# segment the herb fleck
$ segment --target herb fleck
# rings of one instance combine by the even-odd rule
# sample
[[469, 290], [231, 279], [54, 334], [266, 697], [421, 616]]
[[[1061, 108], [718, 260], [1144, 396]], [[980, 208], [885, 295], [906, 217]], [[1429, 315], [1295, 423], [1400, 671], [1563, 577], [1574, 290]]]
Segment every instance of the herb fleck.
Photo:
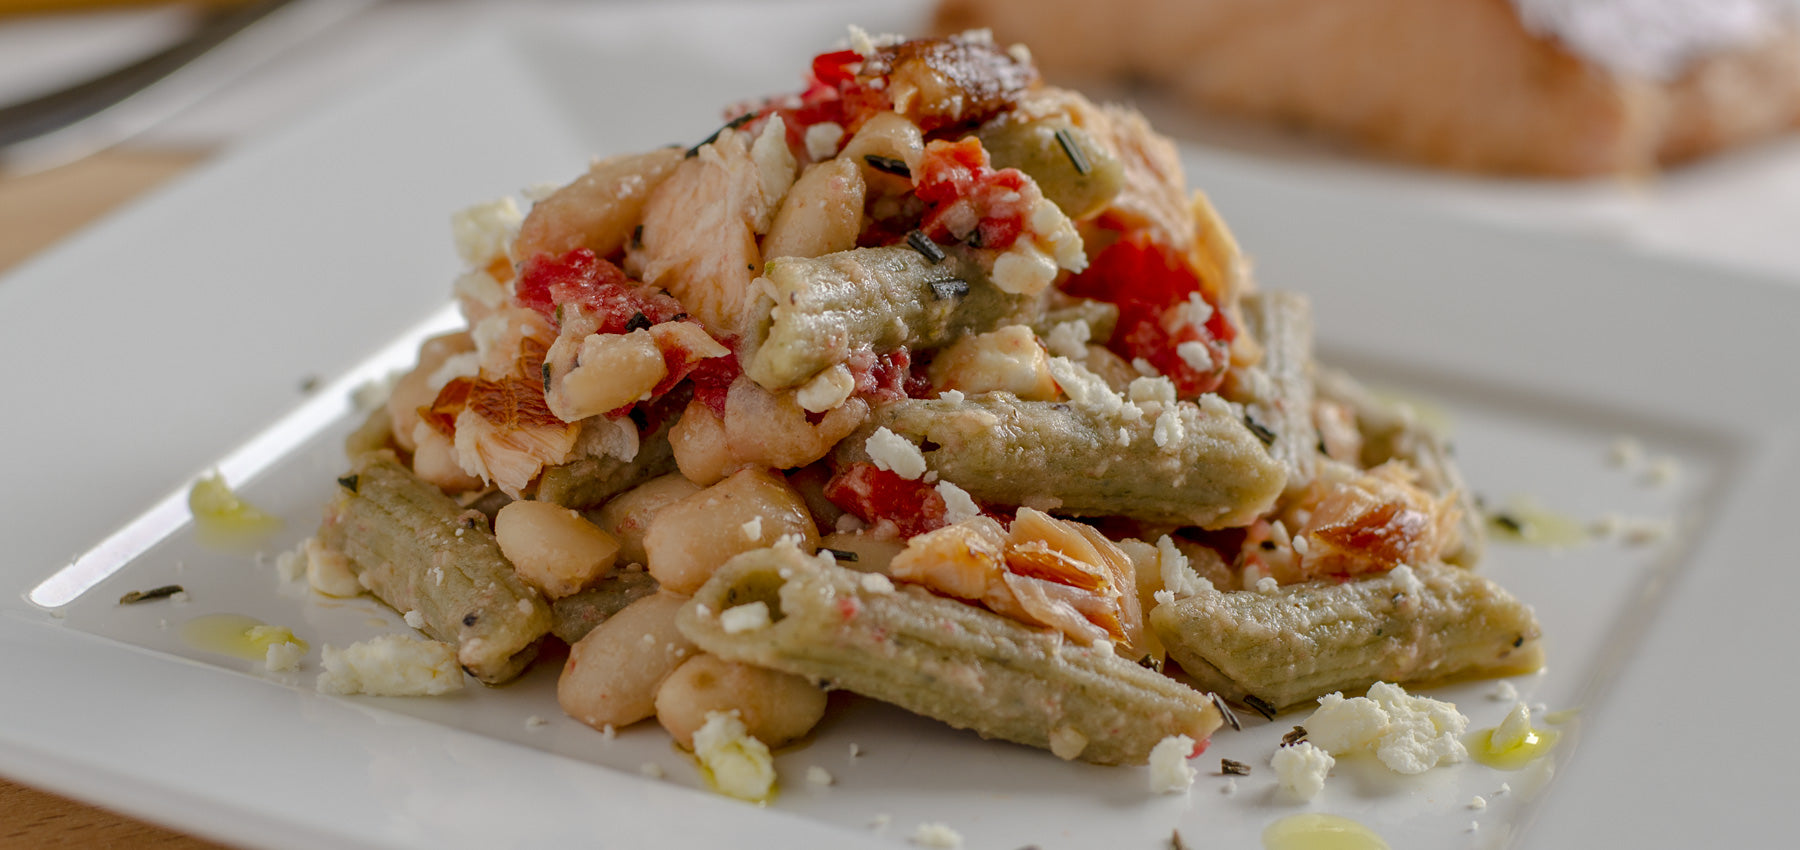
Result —
[[822, 547], [824, 551], [831, 553], [836, 560], [853, 563], [859, 561], [859, 554], [853, 551], [826, 547]]
[[756, 112], [749, 112], [732, 119], [701, 142], [688, 149], [684, 154], [684, 158], [691, 158], [697, 155], [700, 148], [716, 142], [719, 136], [727, 130], [734, 130], [750, 122], [755, 116]]
[[944, 260], [947, 256], [941, 248], [928, 236], [921, 231], [914, 230], [909, 232], [906, 238], [908, 245], [927, 259], [929, 263], [934, 265]]
[[1251, 771], [1251, 766], [1247, 764], [1230, 759], [1226, 758], [1221, 759], [1220, 771], [1222, 775], [1234, 775], [1243, 776], [1250, 775]]
[[1276, 438], [1276, 433], [1266, 426], [1258, 422], [1247, 413], [1244, 418], [1245, 425], [1267, 446], [1271, 446]]
[[118, 604], [124, 605], [168, 597], [185, 591], [180, 584], [172, 584], [145, 590], [136, 590], [126, 593], [120, 597]]
[[1308, 733], [1304, 726], [1296, 725], [1288, 732], [1284, 734], [1281, 740], [1281, 746], [1285, 747], [1295, 745], [1306, 740]]
[[337, 478], [337, 482], [343, 487], [353, 493], [357, 493], [360, 481], [359, 476], [355, 474], [351, 474]]
[[627, 333], [642, 329], [647, 329], [651, 327], [653, 323], [642, 311], [634, 313], [626, 323], [625, 328]]
[[1235, 731], [1241, 731], [1242, 727], [1240, 722], [1235, 713], [1224, 700], [1216, 693], [1208, 693], [1210, 700], [1223, 717], [1225, 723]]
[[909, 168], [903, 160], [871, 154], [864, 157], [866, 163], [871, 167], [881, 172], [908, 179], [912, 176]]
[[1054, 132], [1057, 141], [1079, 175], [1087, 175], [1092, 171], [1091, 166], [1084, 152], [1074, 139], [1068, 127], [1061, 127]]
[[969, 283], [960, 279], [952, 278], [944, 280], [931, 282], [930, 287], [935, 300], [945, 300], [959, 298], [969, 293]]
[[1253, 694], [1248, 694], [1243, 699], [1244, 703], [1266, 719], [1273, 719], [1277, 713], [1276, 708], [1265, 700]]

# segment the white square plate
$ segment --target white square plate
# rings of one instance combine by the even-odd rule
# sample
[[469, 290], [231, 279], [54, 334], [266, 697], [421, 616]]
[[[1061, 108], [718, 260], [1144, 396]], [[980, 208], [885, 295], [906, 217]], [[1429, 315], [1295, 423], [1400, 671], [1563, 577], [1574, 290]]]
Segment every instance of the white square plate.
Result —
[[[842, 22], [817, 9], [707, 9], [703, 32], [678, 15], [620, 9], [611, 28], [577, 35], [530, 28], [478, 35], [125, 211], [24, 267], [0, 286], [0, 358], [18, 374], [0, 426], [10, 484], [0, 496], [9, 547], [0, 578], [0, 772], [196, 833], [267, 846], [683, 845], [831, 847], [895, 844], [923, 820], [949, 823], [975, 847], [1162, 847], [1177, 827], [1193, 846], [1254, 846], [1264, 825], [1294, 811], [1328, 811], [1366, 822], [1396, 847], [1775, 845], [1790, 834], [1783, 811], [1800, 747], [1775, 724], [1800, 684], [1781, 650], [1799, 581], [1781, 529], [1793, 520], [1800, 410], [1793, 374], [1800, 289], [1561, 238], [1468, 224], [1376, 198], [1313, 186], [1237, 157], [1189, 151], [1190, 183], [1208, 190], [1256, 261], [1263, 286], [1312, 294], [1327, 358], [1447, 412], [1469, 481], [1493, 502], [1521, 494], [1580, 521], [1609, 512], [1674, 521], [1678, 535], [1652, 547], [1599, 542], [1560, 551], [1494, 545], [1483, 569], [1538, 608], [1551, 654], [1547, 673], [1512, 680], [1524, 700], [1576, 711], [1552, 757], [1515, 774], [1466, 763], [1404, 780], [1348, 759], [1309, 805], [1277, 793], [1267, 757], [1298, 714], [1216, 735], [1189, 795], [1149, 795], [1144, 770], [1066, 764], [1038, 751], [989, 742], [868, 702], [854, 702], [778, 761], [785, 791], [765, 810], [699, 791], [695, 769], [651, 723], [606, 741], [556, 710], [553, 671], [441, 700], [330, 699], [311, 692], [318, 647], [404, 627], [373, 601], [329, 602], [278, 582], [270, 557], [308, 534], [332, 485], [354, 386], [404, 364], [419, 335], [452, 319], [439, 308], [454, 270], [445, 217], [463, 205], [577, 173], [588, 156], [704, 137], [727, 102], [795, 86], [808, 58], [838, 38]], [[197, 545], [181, 501], [186, 482], [215, 465], [252, 501], [286, 518], [260, 558]], [[315, 646], [303, 674], [280, 677], [182, 643], [181, 622], [224, 610], [291, 626]], [[1608, 446], [1623, 433], [1681, 464], [1683, 475], [1660, 488], [1607, 463]], [[1489, 727], [1506, 711], [1491, 682], [1431, 689]], [[192, 599], [117, 607], [120, 592], [175, 581]], [[1219, 756], [1251, 763], [1255, 772], [1232, 783], [1215, 774]], [[824, 789], [802, 779], [812, 764], [838, 778]], [[309, 396], [298, 387], [310, 376], [342, 376]], [[663, 782], [638, 774], [647, 761], [667, 771]]]

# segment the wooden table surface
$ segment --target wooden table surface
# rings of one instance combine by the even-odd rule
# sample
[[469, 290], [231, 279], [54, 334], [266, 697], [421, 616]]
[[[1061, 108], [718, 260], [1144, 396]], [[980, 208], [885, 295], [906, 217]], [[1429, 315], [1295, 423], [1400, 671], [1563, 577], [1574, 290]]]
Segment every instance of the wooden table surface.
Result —
[[[187, 151], [112, 151], [45, 173], [13, 177], [0, 173], [0, 274], [120, 205], [174, 177], [204, 159], [204, 154]], [[0, 850], [19, 848], [156, 848], [160, 850], [202, 850], [221, 846], [0, 779]]]

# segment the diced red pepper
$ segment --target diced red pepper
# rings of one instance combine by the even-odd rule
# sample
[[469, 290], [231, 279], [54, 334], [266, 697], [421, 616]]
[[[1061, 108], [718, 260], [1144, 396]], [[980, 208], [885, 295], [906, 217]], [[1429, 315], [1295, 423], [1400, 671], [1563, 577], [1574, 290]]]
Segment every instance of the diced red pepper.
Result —
[[681, 307], [674, 298], [659, 292], [646, 292], [615, 265], [586, 248], [577, 248], [559, 257], [546, 254], [531, 258], [525, 262], [515, 283], [516, 299], [520, 305], [534, 310], [559, 325], [558, 307], [577, 305], [600, 317], [600, 333], [626, 333], [633, 329], [672, 320], [681, 315]]
[[971, 136], [955, 142], [933, 141], [927, 145], [915, 181], [915, 194], [928, 205], [921, 229], [938, 243], [965, 242], [977, 247], [1004, 251], [1023, 233], [1030, 208], [1025, 191], [1030, 179], [1017, 169], [994, 170], [979, 140]]
[[826, 485], [825, 495], [834, 504], [873, 526], [887, 521], [892, 523], [902, 538], [907, 538], [946, 526], [946, 504], [933, 485], [917, 480], [906, 479], [891, 471], [881, 469], [870, 463], [854, 463], [841, 468]]
[[[1063, 288], [1068, 294], [1115, 303], [1121, 315], [1107, 347], [1127, 360], [1142, 358], [1171, 380], [1181, 396], [1190, 398], [1216, 389], [1223, 381], [1229, 362], [1229, 347], [1237, 332], [1202, 284], [1197, 272], [1170, 248], [1139, 233], [1115, 241], [1094, 258], [1087, 270], [1065, 282]], [[1175, 311], [1196, 292], [1213, 310], [1202, 327], [1177, 319]], [[1200, 369], [1179, 354], [1180, 345], [1191, 342], [1200, 343], [1209, 361]]]

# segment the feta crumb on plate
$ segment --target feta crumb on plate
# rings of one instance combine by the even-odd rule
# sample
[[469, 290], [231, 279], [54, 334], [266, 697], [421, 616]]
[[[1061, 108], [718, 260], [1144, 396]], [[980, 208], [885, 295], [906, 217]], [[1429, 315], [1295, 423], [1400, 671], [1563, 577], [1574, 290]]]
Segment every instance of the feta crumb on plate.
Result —
[[1186, 735], [1174, 735], [1163, 738], [1152, 749], [1149, 761], [1149, 781], [1151, 791], [1159, 793], [1175, 793], [1188, 791], [1198, 771], [1186, 764], [1196, 742]]
[[829, 786], [835, 783], [835, 778], [824, 768], [817, 765], [807, 767], [806, 779], [809, 784], [817, 786]]
[[921, 847], [954, 849], [962, 846], [962, 836], [945, 824], [932, 822], [920, 823], [911, 837], [911, 842]]
[[388, 696], [432, 696], [444, 694], [463, 687], [463, 674], [454, 647], [442, 642], [421, 639], [408, 635], [383, 635], [339, 649], [326, 645], [322, 651], [322, 672], [315, 687], [324, 693]]
[[1279, 747], [1271, 758], [1271, 765], [1275, 772], [1280, 787], [1287, 789], [1303, 800], [1310, 800], [1322, 790], [1328, 772], [1336, 763], [1331, 754], [1307, 741], [1303, 741], [1297, 744]]
[[765, 744], [749, 734], [736, 710], [728, 712], [708, 711], [705, 724], [693, 734], [694, 754], [710, 775], [713, 785], [723, 794], [747, 801], [758, 802], [768, 800], [774, 791], [776, 776], [770, 751]]
[[1377, 683], [1369, 689], [1368, 696], [1346, 699], [1338, 692], [1319, 698], [1320, 707], [1304, 723], [1310, 741], [1336, 757], [1359, 751], [1372, 751], [1387, 768], [1403, 774], [1418, 774], [1439, 765], [1460, 762], [1468, 756], [1460, 737], [1467, 731], [1468, 721], [1452, 703], [1414, 696], [1395, 684]]
[[297, 670], [300, 662], [307, 650], [302, 644], [292, 641], [284, 641], [270, 644], [265, 651], [264, 667], [270, 672], [291, 672]]

